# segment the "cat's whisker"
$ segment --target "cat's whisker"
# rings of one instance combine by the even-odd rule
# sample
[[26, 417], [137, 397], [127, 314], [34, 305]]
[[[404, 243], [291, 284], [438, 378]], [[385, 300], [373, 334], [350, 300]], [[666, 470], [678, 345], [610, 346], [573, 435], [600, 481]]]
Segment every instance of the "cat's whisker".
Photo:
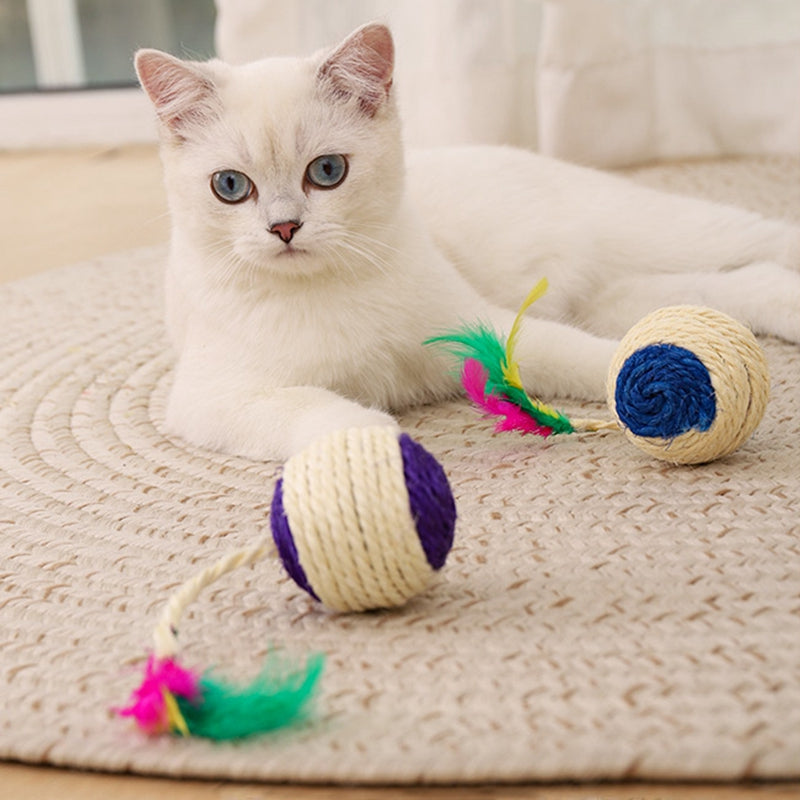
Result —
[[252, 287], [256, 281], [258, 270], [257, 266], [244, 259], [232, 251], [228, 242], [221, 241], [205, 248], [204, 255], [214, 263], [214, 269], [212, 279], [217, 287], [227, 285], [237, 278], [247, 286]]
[[391, 244], [382, 239], [374, 237], [360, 231], [347, 231], [346, 238], [357, 241], [370, 249], [378, 249], [386, 252], [388, 256], [395, 254], [402, 253], [402, 249]]
[[[334, 246], [356, 255], [362, 260], [375, 267], [383, 274], [389, 274], [392, 268], [391, 255], [399, 251], [381, 240], [373, 238], [365, 234], [347, 230], [342, 230]], [[388, 251], [386, 257], [377, 252], [382, 248]]]
[[374, 267], [383, 274], [389, 274], [391, 269], [390, 263], [376, 253], [366, 248], [346, 239], [342, 239], [337, 243], [339, 248], [346, 250], [359, 257], [360, 260]]
[[361, 250], [357, 251], [347, 243], [348, 231], [339, 225], [328, 224], [319, 228], [317, 232], [317, 241], [318, 253], [323, 260], [328, 262], [337, 269], [345, 269], [356, 278], [357, 272], [355, 266], [343, 251], [357, 254], [362, 262], [365, 258], [370, 262], [374, 254]]
[[358, 273], [351, 259], [347, 258], [345, 253], [336, 245], [330, 244], [321, 248], [321, 255], [336, 268], [346, 271], [354, 278], [358, 278]]

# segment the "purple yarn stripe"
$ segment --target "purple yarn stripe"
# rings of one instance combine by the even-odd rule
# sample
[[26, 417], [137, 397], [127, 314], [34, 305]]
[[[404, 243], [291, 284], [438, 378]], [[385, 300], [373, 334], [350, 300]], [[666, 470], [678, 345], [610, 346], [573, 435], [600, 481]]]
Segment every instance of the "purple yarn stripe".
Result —
[[300, 562], [283, 503], [283, 478], [279, 478], [276, 486], [271, 506], [271, 527], [273, 539], [284, 567], [289, 575], [299, 587], [303, 589], [318, 601], [320, 599], [309, 583], [305, 572]]
[[399, 441], [403, 461], [404, 475], [409, 495], [410, 509], [427, 561], [435, 571], [442, 567], [453, 544], [456, 516], [455, 502], [444, 470], [435, 458], [407, 434], [401, 434]]

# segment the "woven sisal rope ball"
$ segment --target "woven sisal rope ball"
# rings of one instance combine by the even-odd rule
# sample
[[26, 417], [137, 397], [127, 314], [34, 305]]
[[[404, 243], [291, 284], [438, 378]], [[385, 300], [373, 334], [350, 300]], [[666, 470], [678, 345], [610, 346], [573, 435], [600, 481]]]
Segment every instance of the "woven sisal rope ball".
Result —
[[339, 611], [358, 611], [399, 606], [426, 588], [436, 570], [443, 566], [453, 542], [456, 514], [455, 503], [444, 471], [435, 458], [409, 436], [385, 427], [340, 430], [315, 442], [288, 460], [274, 493], [271, 512], [272, 536], [287, 572], [298, 585], [326, 606]]
[[688, 464], [705, 463], [732, 453], [748, 439], [762, 419], [768, 398], [769, 378], [765, 358], [751, 331], [727, 315], [704, 307], [672, 306], [653, 312], [631, 328], [621, 342], [610, 367], [607, 385], [608, 405], [628, 439], [651, 456], [673, 463]]

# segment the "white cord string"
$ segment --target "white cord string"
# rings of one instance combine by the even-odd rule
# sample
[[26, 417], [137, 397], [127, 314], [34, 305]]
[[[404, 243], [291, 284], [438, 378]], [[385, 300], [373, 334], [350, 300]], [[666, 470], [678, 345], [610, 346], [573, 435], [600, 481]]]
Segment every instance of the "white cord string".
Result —
[[169, 599], [165, 605], [158, 623], [154, 631], [154, 655], [160, 659], [169, 658], [177, 654], [179, 647], [177, 636], [179, 623], [188, 606], [195, 601], [204, 589], [226, 574], [240, 567], [253, 564], [268, 556], [275, 554], [275, 545], [270, 537], [264, 537], [258, 545], [236, 551], [226, 556], [185, 582]]

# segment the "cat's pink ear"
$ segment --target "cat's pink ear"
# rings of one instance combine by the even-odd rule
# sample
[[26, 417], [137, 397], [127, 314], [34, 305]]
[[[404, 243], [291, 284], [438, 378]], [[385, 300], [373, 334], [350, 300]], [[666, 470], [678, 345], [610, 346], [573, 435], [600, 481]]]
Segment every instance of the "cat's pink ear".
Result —
[[170, 133], [179, 139], [184, 139], [190, 127], [207, 121], [216, 111], [216, 94], [213, 82], [200, 63], [184, 61], [157, 50], [143, 49], [136, 52], [135, 67], [142, 86], [155, 107], [157, 115]]
[[392, 85], [394, 66], [394, 45], [390, 30], [384, 24], [370, 23], [356, 30], [323, 62], [319, 69], [319, 77], [338, 96], [358, 99], [361, 109], [369, 116], [374, 116], [387, 99]]

